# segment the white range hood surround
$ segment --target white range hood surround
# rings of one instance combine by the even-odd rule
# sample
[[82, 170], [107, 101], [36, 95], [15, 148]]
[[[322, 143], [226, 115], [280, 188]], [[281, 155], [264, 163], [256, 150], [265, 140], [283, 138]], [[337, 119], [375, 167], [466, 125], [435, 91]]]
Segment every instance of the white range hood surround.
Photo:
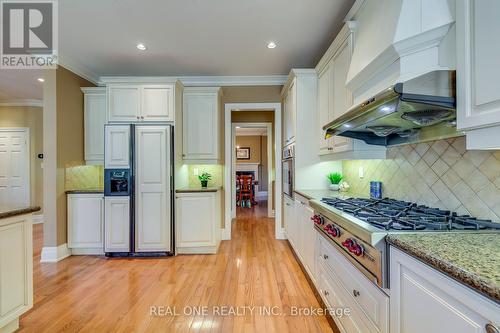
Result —
[[455, 69], [455, 36], [454, 19], [455, 13], [454, 0], [370, 0], [364, 2], [354, 14], [348, 15], [347, 19], [355, 21], [356, 26], [354, 50], [346, 82], [347, 87], [353, 92], [355, 105], [360, 103], [398, 82], [404, 81], [435, 70], [446, 69]]

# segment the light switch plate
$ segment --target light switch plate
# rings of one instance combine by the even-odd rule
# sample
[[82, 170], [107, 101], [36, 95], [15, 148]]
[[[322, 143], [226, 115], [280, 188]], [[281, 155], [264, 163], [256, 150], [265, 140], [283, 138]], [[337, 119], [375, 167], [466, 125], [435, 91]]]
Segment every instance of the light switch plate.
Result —
[[363, 166], [360, 166], [358, 170], [359, 179], [360, 178], [364, 178], [364, 170]]
[[199, 175], [199, 169], [198, 168], [194, 168], [193, 171], [194, 175], [197, 176]]

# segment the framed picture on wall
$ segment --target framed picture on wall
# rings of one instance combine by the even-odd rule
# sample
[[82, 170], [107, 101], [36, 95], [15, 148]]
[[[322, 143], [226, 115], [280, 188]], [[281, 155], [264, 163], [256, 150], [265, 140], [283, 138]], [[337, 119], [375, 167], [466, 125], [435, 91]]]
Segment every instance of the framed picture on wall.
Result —
[[250, 147], [238, 147], [236, 150], [236, 159], [239, 160], [249, 160], [250, 158]]

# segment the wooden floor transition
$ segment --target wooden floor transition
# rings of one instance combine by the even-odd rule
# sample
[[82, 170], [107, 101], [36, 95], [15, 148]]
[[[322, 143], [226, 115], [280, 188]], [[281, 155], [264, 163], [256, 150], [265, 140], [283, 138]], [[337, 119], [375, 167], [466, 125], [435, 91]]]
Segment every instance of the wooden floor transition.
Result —
[[232, 241], [223, 241], [218, 255], [182, 255], [165, 259], [107, 259], [103, 257], [81, 256], [70, 257], [58, 263], [39, 263], [43, 231], [41, 225], [34, 225], [34, 308], [21, 318], [21, 332], [267, 332], [332, 332], [327, 320], [320, 316], [290, 316], [291, 307], [320, 307], [286, 241], [274, 240], [274, 220], [266, 217], [267, 207], [263, 204], [252, 208], [238, 208], [238, 217], [233, 222]]

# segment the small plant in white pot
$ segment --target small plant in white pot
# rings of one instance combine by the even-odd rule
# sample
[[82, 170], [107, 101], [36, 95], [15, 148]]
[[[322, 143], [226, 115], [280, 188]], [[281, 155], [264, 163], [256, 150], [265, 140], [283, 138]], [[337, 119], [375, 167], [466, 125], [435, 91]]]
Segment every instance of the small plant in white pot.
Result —
[[330, 184], [330, 189], [334, 191], [338, 191], [339, 189], [339, 185], [343, 178], [342, 174], [335, 172], [336, 173], [331, 173], [327, 175], [328, 180], [329, 178]]

